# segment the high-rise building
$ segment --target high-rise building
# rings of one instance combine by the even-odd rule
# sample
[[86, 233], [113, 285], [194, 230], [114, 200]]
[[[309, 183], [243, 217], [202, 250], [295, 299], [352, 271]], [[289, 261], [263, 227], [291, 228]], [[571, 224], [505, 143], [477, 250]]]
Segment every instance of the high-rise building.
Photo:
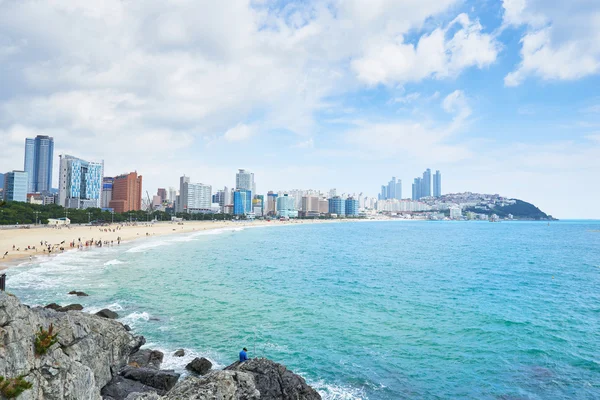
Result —
[[169, 194], [168, 201], [172, 203], [175, 203], [176, 198], [177, 194], [177, 190], [173, 187], [169, 187]]
[[142, 188], [142, 176], [137, 174], [137, 172], [133, 172], [114, 177], [112, 195], [112, 199], [109, 203], [109, 207], [113, 208], [114, 212], [121, 213], [131, 211], [141, 210]]
[[276, 211], [277, 215], [281, 217], [296, 218], [298, 215], [298, 211], [295, 206], [296, 202], [295, 199], [287, 194], [277, 197], [276, 204]]
[[387, 185], [381, 185], [381, 192], [378, 196], [378, 200], [397, 199], [401, 199], [402, 195], [401, 180], [396, 180], [396, 177], [392, 177], [392, 178]]
[[402, 198], [402, 181], [400, 180], [399, 179], [396, 183], [395, 198], [399, 200], [403, 199]]
[[[264, 214], [264, 196], [262, 195], [255, 195], [252, 201], [253, 210], [256, 216], [263, 216]], [[260, 211], [258, 214], [257, 211], [257, 207]]]
[[180, 177], [179, 199], [177, 202], [176, 212], [185, 212], [185, 202], [186, 204], [188, 194], [187, 193], [187, 189], [186, 184], [190, 182], [190, 178], [185, 176]]
[[248, 197], [247, 194], [248, 192], [241, 190], [235, 190], [233, 193], [233, 215], [246, 215], [248, 207], [247, 206]]
[[27, 202], [28, 186], [29, 181], [28, 178], [28, 173], [24, 171], [20, 171], [12, 170], [14, 171], [4, 174], [3, 191], [3, 197], [4, 201], [8, 201]]
[[255, 192], [254, 174], [244, 169], [239, 169], [236, 175], [236, 190], [238, 190], [246, 192], [247, 198], [245, 204], [247, 208], [245, 213], [250, 213], [252, 210], [252, 197]]
[[50, 190], [52, 185], [53, 152], [54, 148], [54, 142], [52, 137], [39, 135], [34, 139], [27, 138], [25, 145], [25, 155], [24, 164], [25, 172], [28, 172], [28, 192], [46, 192]]
[[159, 196], [161, 200], [161, 204], [165, 202], [167, 199], [167, 192], [165, 188], [159, 188], [157, 191], [157, 195]]
[[359, 202], [358, 200], [353, 198], [354, 197], [348, 197], [345, 201], [345, 215], [350, 216], [358, 216], [359, 214]]
[[211, 199], [212, 193], [212, 186], [199, 183], [185, 183], [186, 190], [185, 191], [187, 194], [187, 199], [185, 199], [184, 211], [189, 213], [194, 212], [210, 210], [212, 201]]
[[114, 178], [110, 177], [104, 177], [103, 180], [103, 185], [101, 199], [101, 207], [104, 208], [109, 208], [110, 206], [109, 204], [112, 199], [112, 194]]
[[328, 200], [329, 204], [329, 211], [328, 209], [329, 214], [335, 214], [339, 216], [344, 216], [345, 214], [345, 200], [340, 197], [341, 196], [337, 196], [333, 197]]
[[431, 171], [429, 168], [424, 171], [423, 176], [421, 183], [422, 186], [421, 191], [421, 197], [430, 197], [431, 195]]
[[83, 209], [92, 207], [95, 208], [100, 208], [101, 204], [101, 198], [103, 171], [103, 162], [91, 162], [68, 155], [60, 155], [59, 188], [59, 204], [66, 208], [76, 208]]
[[421, 193], [422, 187], [422, 179], [420, 178], [415, 178], [413, 183], [412, 186], [412, 200], [419, 200], [422, 196], [422, 191]]
[[276, 202], [278, 195], [279, 194], [272, 192], [274, 191], [268, 191], [267, 196], [266, 215], [275, 215], [276, 213]]
[[436, 172], [433, 177], [433, 196], [435, 197], [439, 197], [442, 195], [441, 190], [441, 178], [442, 180], [441, 174], [439, 170], [436, 170]]

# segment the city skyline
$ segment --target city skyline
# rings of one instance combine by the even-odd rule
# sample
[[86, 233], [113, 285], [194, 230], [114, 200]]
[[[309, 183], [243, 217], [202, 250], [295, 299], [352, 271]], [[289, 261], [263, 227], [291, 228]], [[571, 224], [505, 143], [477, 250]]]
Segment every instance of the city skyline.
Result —
[[[572, 193], [584, 186], [583, 201], [600, 197], [600, 189], [593, 182], [600, 163], [600, 101], [593, 88], [600, 86], [600, 50], [597, 39], [600, 29], [593, 19], [600, 10], [600, 3], [578, 0], [570, 2], [449, 0], [416, 2], [378, 1], [376, 7], [369, 2], [183, 2], [172, 5], [156, 2], [150, 8], [133, 1], [79, 2], [71, 7], [61, 2], [5, 1], [0, 4], [0, 70], [4, 78], [0, 103], [0, 172], [22, 170], [24, 140], [41, 134], [55, 138], [55, 153], [72, 154], [87, 160], [105, 160], [106, 176], [137, 170], [144, 174], [144, 186], [153, 194], [160, 187], [175, 186], [183, 173], [215, 187], [234, 187], [230, 171], [244, 166], [260, 177], [258, 192], [291, 187], [377, 194], [392, 175], [403, 181], [406, 198], [414, 178], [430, 165], [444, 172], [443, 193], [471, 192], [500, 194], [529, 201], [559, 218], [600, 218], [600, 210], [572, 206]], [[58, 160], [54, 157], [54, 187], [58, 187]], [[80, 40], [72, 40], [74, 28]]]

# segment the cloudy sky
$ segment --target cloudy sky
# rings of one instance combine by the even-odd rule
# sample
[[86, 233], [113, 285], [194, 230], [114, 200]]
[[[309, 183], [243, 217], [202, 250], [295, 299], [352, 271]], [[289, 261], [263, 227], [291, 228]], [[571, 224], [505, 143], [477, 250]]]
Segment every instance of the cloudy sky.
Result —
[[255, 171], [258, 191], [307, 188], [374, 194], [392, 175], [402, 179], [404, 196], [410, 195], [410, 182], [426, 168], [443, 171], [443, 192], [476, 192], [497, 193], [530, 201], [559, 218], [600, 218], [600, 208], [595, 206], [600, 195], [600, 4], [598, 0], [322, 0], [318, 1], [232, 0], [214, 1], [188, 0], [0, 0], [0, 171], [23, 168], [24, 138], [47, 133], [55, 138], [55, 156], [64, 153], [91, 160], [104, 160], [106, 176], [138, 170], [151, 194], [159, 187], [177, 186], [180, 174], [217, 187], [234, 184], [237, 167]]

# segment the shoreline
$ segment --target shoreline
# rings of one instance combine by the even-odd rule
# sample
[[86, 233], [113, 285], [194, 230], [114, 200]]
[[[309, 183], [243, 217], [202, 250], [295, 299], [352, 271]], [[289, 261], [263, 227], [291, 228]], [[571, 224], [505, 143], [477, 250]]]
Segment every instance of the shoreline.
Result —
[[[320, 220], [299, 220], [281, 221], [277, 220], [265, 221], [186, 221], [182, 224], [170, 221], [151, 223], [123, 224], [113, 224], [104, 226], [75, 225], [56, 228], [47, 226], [24, 229], [0, 229], [0, 257], [0, 271], [19, 266], [22, 262], [30, 260], [38, 256], [50, 256], [76, 250], [79, 248], [69, 246], [72, 241], [77, 246], [80, 239], [84, 249], [88, 250], [100, 247], [93, 244], [85, 246], [85, 242], [109, 242], [105, 246], [118, 246], [117, 242], [118, 238], [124, 243], [152, 237], [240, 227], [292, 226], [297, 225], [351, 222], [368, 221], [343, 219], [337, 220]], [[49, 244], [52, 250], [49, 254], [46, 248]]]

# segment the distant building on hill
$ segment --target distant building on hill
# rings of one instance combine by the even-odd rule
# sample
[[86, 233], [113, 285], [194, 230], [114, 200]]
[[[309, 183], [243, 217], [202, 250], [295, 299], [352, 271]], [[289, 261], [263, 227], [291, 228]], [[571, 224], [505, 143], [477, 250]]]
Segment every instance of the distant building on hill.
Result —
[[34, 138], [26, 138], [25, 147], [24, 169], [28, 174], [28, 193], [41, 192], [49, 192], [52, 186], [52, 180], [53, 158], [54, 142], [52, 137], [43, 135], [39, 135]]
[[66, 208], [72, 208], [83, 209], [92, 207], [95, 208], [101, 208], [101, 196], [103, 180], [103, 162], [91, 162], [68, 155], [60, 155], [59, 186], [59, 204]]
[[132, 172], [130, 173], [121, 175], [114, 177], [112, 193], [112, 199], [109, 203], [109, 208], [111, 208], [117, 213], [121, 213], [131, 211], [136, 211], [141, 210], [142, 186], [142, 176], [137, 174], [137, 172]]
[[28, 182], [28, 173], [24, 171], [18, 171], [14, 170], [14, 171], [4, 174], [4, 180], [3, 187], [4, 185], [3, 197], [4, 201], [8, 201], [27, 202]]
[[436, 172], [433, 177], [433, 196], [436, 197], [441, 197], [442, 193], [441, 192], [441, 178], [442, 180], [441, 174], [439, 170], [436, 170]]

